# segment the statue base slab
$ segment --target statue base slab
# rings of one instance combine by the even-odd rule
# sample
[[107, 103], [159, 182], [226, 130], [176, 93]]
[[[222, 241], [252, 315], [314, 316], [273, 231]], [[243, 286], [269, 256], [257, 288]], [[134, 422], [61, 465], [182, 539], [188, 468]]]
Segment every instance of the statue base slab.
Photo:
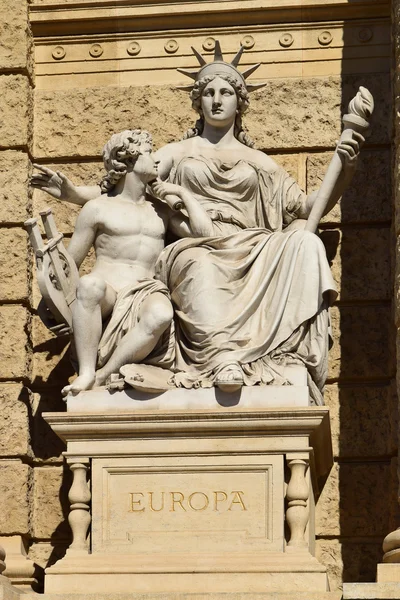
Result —
[[132, 410], [180, 410], [203, 409], [225, 409], [229, 407], [238, 406], [245, 408], [256, 408], [308, 406], [310, 402], [307, 381], [307, 371], [305, 367], [295, 365], [285, 368], [282, 372], [293, 384], [281, 386], [276, 385], [245, 387], [234, 393], [225, 393], [216, 388], [205, 388], [191, 389], [177, 388], [158, 393], [150, 393], [129, 387], [123, 390], [108, 390], [104, 387], [82, 392], [75, 396], [67, 395], [67, 411], [72, 412], [110, 412]]
[[[304, 406], [262, 407], [268, 389], [258, 388], [258, 406], [243, 406], [241, 402], [200, 409], [192, 394], [179, 394], [186, 409], [149, 408], [147, 401], [137, 410], [122, 410], [121, 401], [115, 402], [118, 408], [104, 413], [98, 409], [104, 395], [103, 390], [87, 392], [79, 411], [73, 411], [69, 400], [67, 413], [47, 413], [44, 417], [51, 427], [67, 444], [66, 458], [75, 477], [70, 492], [71, 511], [69, 519], [73, 533], [73, 542], [64, 558], [45, 571], [45, 594], [113, 593], [124, 594], [187, 594], [200, 590], [206, 595], [219, 593], [324, 592], [328, 590], [326, 570], [314, 557], [314, 504], [332, 463], [329, 408]], [[91, 472], [91, 507], [86, 475]], [[204, 390], [215, 403], [215, 390]], [[90, 522], [90, 546], [85, 540]], [[293, 392], [290, 387], [284, 386], [283, 391]]]

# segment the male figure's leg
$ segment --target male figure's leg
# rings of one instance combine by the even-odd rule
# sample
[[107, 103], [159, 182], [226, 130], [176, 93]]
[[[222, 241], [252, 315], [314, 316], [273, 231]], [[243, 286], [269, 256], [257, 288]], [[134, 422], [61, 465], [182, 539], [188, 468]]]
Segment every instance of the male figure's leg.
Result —
[[115, 303], [116, 293], [104, 280], [96, 275], [90, 274], [80, 278], [77, 290], [77, 297], [72, 309], [74, 339], [79, 367], [79, 374], [77, 379], [70, 385], [63, 388], [63, 396], [70, 392], [76, 394], [84, 390], [90, 389], [94, 386], [98, 346], [102, 333], [102, 320], [110, 314]]
[[173, 310], [171, 302], [164, 294], [157, 292], [147, 297], [143, 302], [140, 308], [138, 324], [123, 337], [106, 365], [96, 372], [96, 385], [103, 385], [111, 373], [118, 373], [120, 368], [124, 365], [143, 361], [155, 347], [159, 339], [169, 326], [173, 318]]

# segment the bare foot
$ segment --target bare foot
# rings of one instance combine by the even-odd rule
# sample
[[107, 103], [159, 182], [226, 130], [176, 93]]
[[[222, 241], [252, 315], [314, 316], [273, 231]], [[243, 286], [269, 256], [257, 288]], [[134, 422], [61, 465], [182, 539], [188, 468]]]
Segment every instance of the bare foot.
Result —
[[244, 383], [243, 376], [243, 372], [239, 364], [235, 363], [227, 365], [217, 374], [215, 378], [214, 385], [224, 392], [234, 392], [238, 390], [242, 387]]
[[92, 388], [95, 382], [95, 373], [84, 373], [76, 378], [72, 384], [65, 386], [62, 390], [62, 396], [66, 396], [71, 393], [74, 396], [78, 394], [82, 391], [88, 390]]
[[97, 387], [105, 385], [108, 375], [105, 373], [103, 368], [96, 371], [95, 378], [94, 387]]

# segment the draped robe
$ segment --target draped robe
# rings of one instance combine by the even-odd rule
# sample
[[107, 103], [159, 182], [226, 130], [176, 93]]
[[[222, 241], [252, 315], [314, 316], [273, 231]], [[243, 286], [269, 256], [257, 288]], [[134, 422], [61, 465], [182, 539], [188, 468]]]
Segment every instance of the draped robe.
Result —
[[238, 362], [243, 368], [245, 385], [284, 383], [281, 366], [295, 363], [307, 366], [311, 395], [316, 403], [322, 403], [322, 390], [326, 378], [329, 337], [329, 322], [328, 307], [337, 294], [322, 242], [315, 234], [298, 230], [285, 232], [284, 228], [296, 218], [307, 198], [293, 179], [279, 166], [270, 172], [244, 160], [228, 163], [199, 156], [182, 158], [170, 172], [170, 181], [182, 186], [192, 194], [210, 215], [215, 233], [213, 237], [181, 239], [164, 249], [159, 259], [155, 274], [170, 290], [175, 312], [176, 340], [175, 383], [183, 387], [212, 386], [217, 373], [225, 366]]

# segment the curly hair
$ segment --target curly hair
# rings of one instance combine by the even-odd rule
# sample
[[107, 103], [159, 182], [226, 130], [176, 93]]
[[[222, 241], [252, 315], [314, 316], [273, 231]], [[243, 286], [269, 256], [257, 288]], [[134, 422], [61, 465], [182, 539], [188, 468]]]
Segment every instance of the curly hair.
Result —
[[204, 117], [201, 108], [201, 99], [203, 92], [207, 85], [217, 77], [221, 78], [228, 82], [235, 90], [238, 101], [238, 111], [235, 120], [234, 134], [237, 139], [246, 146], [253, 147], [254, 143], [244, 129], [242, 122], [242, 116], [249, 106], [249, 94], [244, 84], [240, 83], [236, 78], [228, 74], [207, 75], [200, 79], [195, 83], [190, 95], [192, 103], [192, 108], [199, 114], [199, 118], [196, 122], [193, 128], [188, 129], [183, 138], [186, 139], [200, 135], [204, 128]]
[[107, 172], [100, 184], [101, 191], [104, 193], [111, 191], [119, 180], [127, 173], [127, 168], [129, 165], [133, 166], [141, 153], [139, 148], [144, 144], [152, 144], [152, 137], [147, 131], [139, 129], [133, 130], [126, 130], [120, 133], [114, 134], [104, 146], [102, 155], [105, 168]]

